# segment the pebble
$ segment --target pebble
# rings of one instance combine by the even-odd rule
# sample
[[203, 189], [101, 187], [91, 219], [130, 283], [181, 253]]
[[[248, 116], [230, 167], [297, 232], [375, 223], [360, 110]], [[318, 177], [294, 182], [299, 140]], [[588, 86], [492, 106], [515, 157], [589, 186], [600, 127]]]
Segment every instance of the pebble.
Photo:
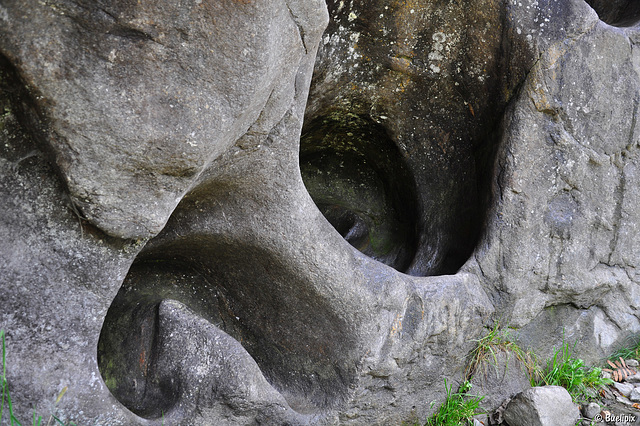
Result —
[[636, 373], [636, 374], [626, 377], [625, 381], [632, 383], [640, 383], [640, 373]]
[[640, 388], [638, 387], [634, 387], [629, 396], [629, 399], [633, 402], [640, 402]]
[[624, 383], [614, 382], [613, 387], [625, 397], [629, 397], [629, 396], [634, 388], [633, 384], [628, 383]]
[[593, 419], [596, 415], [600, 413], [601, 410], [599, 405], [596, 403], [592, 402], [587, 405], [583, 406], [581, 411], [583, 416], [588, 419]]
[[626, 365], [633, 368], [638, 367], [640, 364], [637, 360], [633, 359], [628, 359], [630, 360], [625, 360]]
[[616, 396], [616, 401], [627, 406], [632, 406], [633, 403], [626, 397], [622, 396]]

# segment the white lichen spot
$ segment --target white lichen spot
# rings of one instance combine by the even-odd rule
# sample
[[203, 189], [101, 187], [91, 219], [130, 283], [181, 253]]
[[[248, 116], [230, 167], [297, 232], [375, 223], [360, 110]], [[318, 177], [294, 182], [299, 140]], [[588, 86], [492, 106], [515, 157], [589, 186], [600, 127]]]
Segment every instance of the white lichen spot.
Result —
[[415, 12], [414, 8], [413, 10], [412, 8], [410, 11], [410, 14], [414, 14]]
[[345, 4], [344, 1], [340, 1], [338, 9], [338, 11], [340, 11], [344, 8]]
[[516, 30], [518, 35], [520, 35], [522, 31], [521, 30], [520, 28], [516, 28], [518, 29]]
[[202, 0], [195, 0], [195, 3], [199, 5], [200, 4], [202, 3]]
[[446, 40], [446, 36], [444, 33], [440, 32], [437, 32], [432, 35], [432, 39], [437, 43], [444, 43]]
[[109, 62], [114, 62], [116, 58], [116, 50], [114, 49], [112, 49], [109, 54], [108, 57]]
[[354, 42], [358, 42], [360, 35], [360, 33], [354, 33], [349, 36], [350, 40]]
[[357, 20], [357, 16], [354, 12], [350, 12], [348, 16], [348, 21], [351, 22], [355, 20], [356, 18]]
[[437, 51], [433, 51], [428, 54], [428, 58], [429, 60], [438, 61], [442, 60], [445, 58]]
[[440, 67], [434, 64], [431, 64], [430, 67], [431, 71], [435, 73], [439, 73], [440, 71]]

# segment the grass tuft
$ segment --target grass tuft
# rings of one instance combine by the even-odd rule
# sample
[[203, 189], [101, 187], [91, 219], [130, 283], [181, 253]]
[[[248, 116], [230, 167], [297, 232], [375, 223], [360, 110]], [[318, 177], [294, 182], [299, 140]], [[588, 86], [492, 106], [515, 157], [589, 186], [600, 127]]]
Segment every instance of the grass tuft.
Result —
[[542, 378], [536, 385], [555, 385], [565, 387], [575, 402], [584, 402], [597, 397], [597, 391], [602, 387], [613, 383], [612, 379], [602, 378], [602, 369], [598, 367], [589, 368], [585, 366], [584, 361], [573, 356], [573, 351], [575, 348], [575, 343], [573, 349], [563, 337], [563, 342], [561, 348], [555, 351], [553, 356], [542, 373]]
[[465, 377], [469, 378], [478, 373], [487, 373], [486, 369], [491, 365], [498, 369], [498, 353], [503, 352], [507, 352], [515, 356], [521, 363], [530, 379], [532, 387], [540, 376], [540, 370], [535, 355], [530, 352], [526, 352], [520, 348], [516, 342], [516, 338], [511, 334], [511, 330], [507, 327], [502, 327], [497, 321], [485, 336], [475, 341], [477, 342], [476, 348], [470, 353], [470, 359], [465, 372]]
[[440, 406], [439, 410], [428, 419], [425, 426], [456, 426], [468, 424], [471, 420], [473, 416], [484, 413], [478, 411], [480, 403], [485, 396], [478, 396], [468, 395], [468, 391], [471, 389], [471, 385], [467, 380], [462, 384], [457, 392], [453, 392], [453, 387], [447, 385], [446, 378], [444, 381], [446, 393], [446, 398], [444, 403]]
[[632, 359], [640, 361], [640, 338], [635, 343], [631, 343], [631, 345], [627, 347], [623, 347], [619, 349], [608, 357], [609, 360], [617, 360], [621, 357], [626, 360]]

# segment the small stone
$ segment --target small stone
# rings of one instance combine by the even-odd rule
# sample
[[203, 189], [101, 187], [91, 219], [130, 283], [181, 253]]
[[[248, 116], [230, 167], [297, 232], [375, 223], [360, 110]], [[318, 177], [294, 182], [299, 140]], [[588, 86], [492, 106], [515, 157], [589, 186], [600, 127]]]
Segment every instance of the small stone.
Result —
[[617, 396], [616, 399], [616, 401], [627, 406], [632, 406], [633, 403], [626, 397], [622, 396]]
[[640, 372], [638, 372], [630, 376], [626, 377], [625, 381], [631, 383], [640, 383]]
[[628, 359], [630, 360], [625, 360], [626, 365], [633, 368], [638, 367], [640, 364], [637, 360], [633, 359]]
[[634, 387], [629, 396], [629, 399], [633, 402], [640, 402], [640, 387]]
[[626, 397], [630, 397], [629, 396], [634, 388], [634, 386], [628, 383], [624, 383], [614, 382], [613, 387], [621, 394]]
[[567, 425], [574, 426], [580, 415], [579, 409], [572, 401], [570, 394], [564, 388], [557, 386], [544, 386], [529, 389], [516, 395], [507, 406], [504, 412], [504, 421], [511, 426], [534, 426]]
[[608, 379], [612, 379], [612, 374], [610, 372], [602, 371], [601, 376], [603, 378]]
[[581, 411], [583, 416], [588, 419], [592, 419], [601, 411], [600, 406], [596, 403], [592, 402], [588, 404], [584, 406], [583, 406]]

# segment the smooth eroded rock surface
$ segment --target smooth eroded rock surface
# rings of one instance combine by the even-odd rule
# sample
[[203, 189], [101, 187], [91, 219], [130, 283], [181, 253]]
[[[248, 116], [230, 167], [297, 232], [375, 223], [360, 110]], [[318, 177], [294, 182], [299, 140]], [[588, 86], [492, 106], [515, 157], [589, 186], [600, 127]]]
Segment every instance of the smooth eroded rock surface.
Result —
[[556, 386], [544, 386], [542, 387], [535, 387], [522, 392], [515, 396], [509, 403], [504, 412], [504, 421], [510, 426], [573, 426], [579, 418], [580, 414], [578, 406], [574, 404], [570, 395], [564, 387]]
[[640, 330], [640, 243], [637, 237], [640, 217], [638, 106], [640, 99], [639, 32], [633, 5], [624, 1], [481, 0], [471, 8], [458, 1], [418, 1], [220, 0], [167, 1], [0, 0], [0, 328], [7, 332], [7, 382], [18, 419], [54, 415], [66, 423], [101, 425], [222, 424], [398, 424], [410, 420], [424, 421], [445, 398], [444, 380], [459, 383], [476, 342], [497, 319], [518, 331], [521, 345], [544, 359], [566, 339], [587, 362], [603, 358]]

